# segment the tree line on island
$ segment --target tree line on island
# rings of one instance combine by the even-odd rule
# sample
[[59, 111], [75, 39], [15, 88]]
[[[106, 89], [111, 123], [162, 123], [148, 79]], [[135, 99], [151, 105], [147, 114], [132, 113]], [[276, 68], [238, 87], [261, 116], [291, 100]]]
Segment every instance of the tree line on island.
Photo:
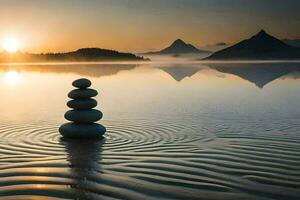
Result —
[[124, 53], [113, 50], [104, 49], [98, 48], [82, 48], [75, 51], [60, 53], [45, 53], [37, 54], [17, 52], [18, 53], [9, 53], [3, 52], [5, 53], [0, 54], [0, 62], [45, 62], [50, 61], [48, 62], [55, 61], [145, 61], [149, 60], [149, 59], [129, 53]]

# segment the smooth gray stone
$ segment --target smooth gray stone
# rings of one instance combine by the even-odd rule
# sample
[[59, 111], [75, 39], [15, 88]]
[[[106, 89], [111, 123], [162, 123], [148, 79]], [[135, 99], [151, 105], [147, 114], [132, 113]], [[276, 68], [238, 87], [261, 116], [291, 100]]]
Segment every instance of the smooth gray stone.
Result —
[[78, 79], [72, 82], [72, 85], [77, 88], [86, 88], [91, 86], [91, 81], [85, 78], [80, 78], [82, 79]]
[[97, 101], [94, 99], [73, 99], [75, 100], [71, 100], [67, 102], [67, 106], [70, 108], [82, 110], [80, 109], [89, 109], [93, 108], [97, 106]]
[[76, 99], [89, 98], [97, 96], [98, 92], [96, 90], [87, 88], [85, 89], [75, 89], [69, 92], [68, 97], [72, 99]]
[[102, 138], [104, 133], [106, 132], [106, 128], [103, 125], [94, 123], [86, 124], [67, 123], [60, 126], [59, 131], [60, 132], [62, 136], [70, 138], [83, 138], [81, 139], [88, 138]]
[[103, 116], [102, 112], [94, 109], [91, 109], [87, 110], [70, 110], [66, 112], [64, 116], [67, 120], [80, 123], [86, 123], [95, 122], [101, 119]]

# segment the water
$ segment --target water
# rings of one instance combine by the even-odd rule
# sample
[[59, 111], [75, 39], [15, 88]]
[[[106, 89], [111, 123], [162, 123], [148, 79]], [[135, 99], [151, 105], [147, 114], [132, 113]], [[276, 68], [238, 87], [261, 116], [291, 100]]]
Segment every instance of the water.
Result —
[[[147, 64], [74, 64], [28, 65], [0, 65], [0, 92], [1, 96], [0, 115], [0, 199], [52, 199], [59, 198], [76, 199], [243, 199], [300, 199], [300, 63], [266, 63], [246, 64], [231, 63], [221, 64], [181, 63], [173, 64], [166, 62]], [[66, 112], [67, 93], [72, 89], [71, 82], [78, 77], [86, 77], [92, 80], [93, 86], [100, 94], [97, 98], [99, 104], [98, 109], [104, 112], [104, 119], [100, 122], [107, 127], [108, 131], [103, 141], [79, 141], [62, 139], [58, 132], [58, 127], [65, 122], [62, 115]]]

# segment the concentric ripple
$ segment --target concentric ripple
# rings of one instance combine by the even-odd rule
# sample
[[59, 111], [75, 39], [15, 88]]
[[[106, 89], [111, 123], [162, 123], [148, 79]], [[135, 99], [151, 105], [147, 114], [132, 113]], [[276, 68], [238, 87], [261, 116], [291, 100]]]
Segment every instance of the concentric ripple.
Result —
[[59, 123], [43, 122], [20, 123], [4, 122], [0, 123], [0, 198], [11, 199], [142, 199], [291, 199], [300, 199], [300, 123], [296, 120], [274, 121], [270, 123], [259, 121], [215, 120], [211, 121], [204, 119], [186, 119], [148, 120], [107, 120], [103, 122], [108, 130], [106, 137], [103, 141], [83, 141], [62, 139], [58, 132]]

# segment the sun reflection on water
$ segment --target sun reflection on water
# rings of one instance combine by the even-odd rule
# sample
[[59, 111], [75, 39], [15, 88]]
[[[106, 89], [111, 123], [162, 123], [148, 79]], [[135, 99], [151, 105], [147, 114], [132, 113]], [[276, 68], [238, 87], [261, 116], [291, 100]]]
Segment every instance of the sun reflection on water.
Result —
[[36, 184], [35, 187], [39, 189], [44, 188], [46, 188], [46, 185], [40, 184]]
[[18, 72], [14, 71], [9, 71], [5, 73], [3, 79], [5, 84], [10, 85], [17, 85], [21, 80], [21, 76]]

